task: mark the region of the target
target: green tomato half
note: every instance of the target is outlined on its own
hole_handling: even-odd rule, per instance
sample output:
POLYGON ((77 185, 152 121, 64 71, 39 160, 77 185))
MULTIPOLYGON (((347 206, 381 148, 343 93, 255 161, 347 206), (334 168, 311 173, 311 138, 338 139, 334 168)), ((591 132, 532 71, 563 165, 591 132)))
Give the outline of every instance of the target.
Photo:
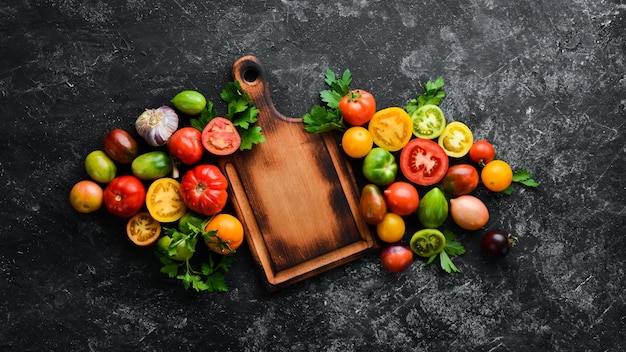
POLYGON ((393 183, 396 177, 398 166, 393 155, 388 151, 380 147, 376 147, 369 152, 364 159, 363 164, 363 174, 367 180, 381 187, 385 187, 393 183))

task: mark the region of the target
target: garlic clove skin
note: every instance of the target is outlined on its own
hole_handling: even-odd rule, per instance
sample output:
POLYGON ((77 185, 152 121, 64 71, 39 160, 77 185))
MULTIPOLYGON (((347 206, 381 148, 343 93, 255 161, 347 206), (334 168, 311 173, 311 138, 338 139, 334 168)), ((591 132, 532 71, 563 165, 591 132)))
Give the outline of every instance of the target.
POLYGON ((162 106, 156 109, 146 109, 137 119, 135 125, 137 131, 146 141, 149 145, 157 147, 166 144, 169 139, 178 128, 179 120, 178 116, 174 110, 168 106, 162 106))

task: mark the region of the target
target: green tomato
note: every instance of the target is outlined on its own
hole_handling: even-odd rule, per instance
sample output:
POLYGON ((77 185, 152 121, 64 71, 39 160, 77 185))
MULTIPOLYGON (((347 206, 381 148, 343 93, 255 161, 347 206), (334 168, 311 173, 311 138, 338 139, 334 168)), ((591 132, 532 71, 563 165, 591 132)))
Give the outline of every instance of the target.
POLYGON ((207 103, 206 98, 200 93, 196 91, 192 90, 186 90, 177 94, 171 101, 175 108, 181 112, 188 115, 196 115, 200 114, 205 107, 207 103))
POLYGON ((161 253, 165 255, 169 258, 173 260, 180 261, 184 261, 189 258, 193 257, 193 252, 189 251, 186 244, 186 241, 183 239, 178 240, 176 243, 172 243, 172 238, 166 235, 161 237, 157 242, 157 250, 161 253))
POLYGON ((172 171, 173 167, 172 162, 168 154, 162 151, 152 151, 140 155, 134 159, 131 165, 132 173, 138 178, 142 180, 152 180, 164 177, 172 171))
POLYGON ((447 218, 449 209, 448 202, 443 192, 439 188, 435 187, 426 193, 424 197, 419 201, 419 205, 417 211, 418 219, 423 226, 427 228, 436 228, 442 225, 447 218))
POLYGON ((369 152, 364 159, 363 164, 363 174, 367 180, 381 187, 385 187, 393 183, 396 177, 398 166, 393 155, 388 151, 380 147, 376 147, 369 152))
POLYGON ((190 224, 197 228, 201 230, 204 228, 203 224, 206 224, 208 221, 207 217, 192 211, 188 211, 179 219, 178 226, 178 230, 185 234, 189 234, 192 232, 189 227, 190 224))
POLYGON ((85 169, 88 175, 94 180, 101 183, 107 183, 111 181, 116 176, 117 168, 113 161, 104 151, 100 150, 95 150, 88 154, 85 159, 85 169))

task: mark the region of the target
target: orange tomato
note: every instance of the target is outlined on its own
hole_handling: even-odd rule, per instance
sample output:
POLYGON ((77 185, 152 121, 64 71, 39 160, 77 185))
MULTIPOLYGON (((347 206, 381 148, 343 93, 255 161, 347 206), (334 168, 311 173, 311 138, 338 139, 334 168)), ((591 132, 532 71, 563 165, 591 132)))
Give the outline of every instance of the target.
POLYGON ((156 220, 147 212, 141 212, 131 217, 127 223, 126 230, 128 236, 131 241, 137 245, 142 246, 147 246, 155 242, 160 236, 162 227, 160 223, 156 220))
POLYGON ((83 180, 76 183, 71 189, 69 198, 71 206, 77 211, 83 213, 90 213, 96 211, 102 206, 103 200, 103 189, 96 183, 89 180, 83 180))
POLYGON ((244 232, 242 224, 237 218, 229 214, 222 213, 214 216, 207 224, 204 229, 205 232, 209 233, 213 231, 217 231, 214 235, 205 236, 205 242, 212 251, 219 254, 229 254, 234 253, 237 248, 239 248, 243 241, 244 237, 244 232))
POLYGON ((180 192, 180 183, 174 179, 165 177, 155 180, 150 186, 146 194, 146 206, 151 216, 157 221, 166 223, 169 222, 173 222, 181 218, 185 213, 187 209, 180 192))
POLYGON ((513 173, 511 167, 505 162, 501 160, 494 160, 485 165, 485 166, 481 172, 481 180, 485 187, 490 190, 494 192, 499 192, 503 191, 509 187, 512 181, 513 173))
POLYGON ((384 217, 382 221, 376 225, 377 234, 380 240, 388 243, 392 243, 399 242, 403 238, 405 230, 405 223, 402 217, 394 213, 387 213, 384 217))
POLYGON ((354 126, 345 131, 343 135, 341 144, 342 148, 347 155, 353 158, 361 158, 366 156, 373 147, 373 140, 371 135, 369 131, 363 127, 358 126, 354 126))

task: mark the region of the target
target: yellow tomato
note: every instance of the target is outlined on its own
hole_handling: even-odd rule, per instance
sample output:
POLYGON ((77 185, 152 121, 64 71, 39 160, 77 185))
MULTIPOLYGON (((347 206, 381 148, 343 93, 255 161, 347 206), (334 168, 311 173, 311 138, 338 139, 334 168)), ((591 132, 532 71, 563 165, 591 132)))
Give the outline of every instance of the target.
POLYGON ((151 216, 158 221, 164 223, 173 222, 181 218, 185 213, 187 208, 182 198, 180 190, 180 183, 172 178, 161 178, 154 181, 150 186, 146 194, 146 206, 151 216))
POLYGON ((513 173, 511 167, 505 162, 501 160, 494 160, 485 165, 485 166, 481 172, 481 180, 485 187, 490 190, 495 192, 499 192, 503 191, 509 187, 512 181, 513 173))
POLYGON ((359 126, 355 126, 350 128, 345 131, 343 135, 341 144, 344 151, 347 155, 353 158, 361 158, 366 156, 372 148, 373 144, 373 140, 371 135, 369 131, 364 128, 359 126))
POLYGON ((407 112, 401 108, 397 107, 390 107, 376 112, 369 123, 368 128, 376 145, 391 152, 397 151, 403 148, 409 141, 413 133, 413 122, 407 112))
POLYGON ((448 124, 444 129, 438 140, 438 144, 442 147, 447 155, 451 157, 460 158, 466 155, 469 151, 473 143, 473 135, 468 126, 461 122, 456 121, 448 124))
POLYGON ((403 238, 405 230, 405 223, 402 217, 394 213, 387 213, 384 217, 382 221, 376 225, 377 234, 380 240, 389 243, 394 243, 399 241, 403 238))

